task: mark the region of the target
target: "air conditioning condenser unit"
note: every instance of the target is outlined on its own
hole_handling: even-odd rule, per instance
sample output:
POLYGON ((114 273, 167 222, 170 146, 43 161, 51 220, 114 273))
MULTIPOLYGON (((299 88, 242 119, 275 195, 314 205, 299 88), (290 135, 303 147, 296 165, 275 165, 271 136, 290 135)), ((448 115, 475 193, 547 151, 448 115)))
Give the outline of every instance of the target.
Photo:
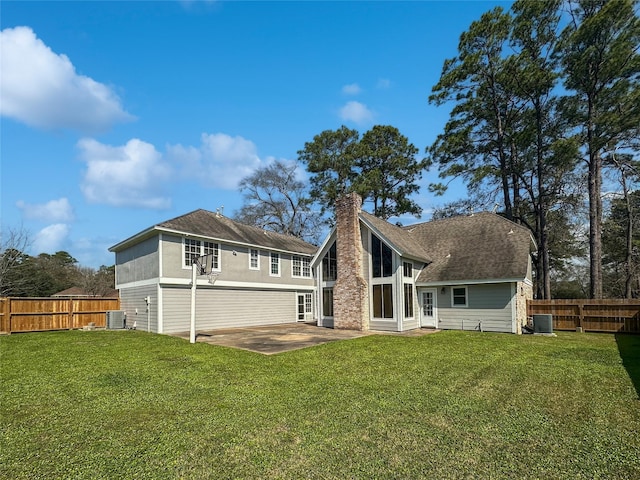
POLYGON ((124 329, 126 326, 126 316, 124 311, 116 310, 106 311, 106 329, 124 329))

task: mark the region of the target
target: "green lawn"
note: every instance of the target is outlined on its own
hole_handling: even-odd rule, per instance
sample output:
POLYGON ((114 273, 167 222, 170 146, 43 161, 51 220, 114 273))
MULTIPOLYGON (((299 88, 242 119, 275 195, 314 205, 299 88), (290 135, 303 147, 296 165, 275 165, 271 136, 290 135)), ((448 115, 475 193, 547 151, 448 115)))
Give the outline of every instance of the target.
POLYGON ((73 332, 16 334, 0 338, 1 379, 0 404, 0 478, 368 478, 640 478, 640 336, 560 333, 555 337, 459 332, 446 332, 420 337, 370 336, 272 356, 201 344, 192 345, 177 338, 130 331, 73 332))

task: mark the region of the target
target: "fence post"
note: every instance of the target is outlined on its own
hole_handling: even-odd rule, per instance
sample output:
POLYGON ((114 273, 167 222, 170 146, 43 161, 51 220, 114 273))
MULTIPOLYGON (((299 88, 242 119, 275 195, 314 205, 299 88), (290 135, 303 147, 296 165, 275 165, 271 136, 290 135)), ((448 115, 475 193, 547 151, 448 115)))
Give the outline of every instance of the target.
POLYGON ((584 310, 584 303, 582 302, 578 302, 578 326, 576 327, 576 331, 582 333, 583 331, 584 310))
POLYGON ((67 300, 68 302, 68 322, 67 329, 70 330, 73 328, 73 306, 74 302, 72 297, 67 300))
POLYGON ((0 332, 11 334, 10 317, 10 298, 1 298, 0 300, 1 306, 0 311, 2 315, 0 326, 0 332))

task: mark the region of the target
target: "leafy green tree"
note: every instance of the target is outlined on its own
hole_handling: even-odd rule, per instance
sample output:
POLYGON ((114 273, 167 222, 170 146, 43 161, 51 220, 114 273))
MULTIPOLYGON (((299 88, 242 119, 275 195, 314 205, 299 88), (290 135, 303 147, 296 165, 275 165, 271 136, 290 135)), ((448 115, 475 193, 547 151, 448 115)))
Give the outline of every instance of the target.
POLYGON ((637 186, 637 182, 640 171, 638 163, 630 161, 626 169, 621 165, 621 180, 622 192, 611 203, 610 211, 603 224, 603 275, 606 280, 603 292, 606 296, 632 298, 640 296, 640 228, 640 190, 629 190, 633 185, 637 186))
MULTIPOLYGON (((445 62, 440 81, 433 89, 430 101, 438 105, 455 102, 444 132, 429 149, 430 159, 438 164, 442 178, 459 176, 466 180, 470 195, 477 198, 491 191, 501 199, 506 218, 525 224, 532 230, 538 245, 538 254, 535 258, 537 298, 550 298, 552 253, 549 237, 548 216, 552 209, 559 208, 572 199, 570 188, 578 148, 568 134, 569 125, 558 115, 559 103, 554 90, 558 82, 557 61, 552 56, 557 39, 560 1, 534 2, 520 0, 514 3, 509 14, 498 7, 486 13, 461 36, 458 56, 445 62)), ((440 184, 431 187, 433 191, 440 192, 444 187, 440 184)))
POLYGON ((333 206, 337 198, 346 193, 355 192, 362 196, 364 202, 372 202, 374 215, 387 219, 392 216, 407 213, 419 215, 421 208, 409 197, 419 189, 417 183, 427 165, 426 161, 418 161, 415 157, 418 151, 394 126, 375 126, 360 138, 360 134, 343 126, 335 131, 327 130, 315 136, 312 142, 305 143, 305 147, 298 152, 299 161, 303 163, 311 174, 310 197, 320 205, 322 214, 333 211, 333 206))
MULTIPOLYGON (((537 298, 551 298, 551 247, 549 237, 548 217, 552 209, 564 205, 573 200, 567 187, 571 185, 577 157, 577 146, 569 134, 569 125, 559 113, 559 100, 554 92, 559 76, 556 59, 552 54, 556 47, 559 27, 561 0, 551 0, 540 2, 517 0, 512 7, 513 16, 510 42, 515 52, 506 59, 506 70, 511 72, 513 92, 522 103, 520 126, 514 135, 512 152, 517 151, 519 168, 515 172, 518 176, 518 183, 514 182, 514 187, 519 186, 527 199, 526 203, 533 217, 530 227, 535 235, 538 246, 538 254, 535 261, 537 298)), ((523 208, 517 215, 523 222, 528 215, 523 208)))
POLYGON ((357 174, 355 170, 359 140, 359 132, 343 126, 336 131, 326 130, 315 136, 311 142, 306 142, 304 148, 298 152, 298 160, 306 165, 306 170, 312 174, 310 181, 311 186, 310 193, 311 198, 320 205, 322 214, 331 211, 336 199, 341 196, 353 190, 353 184, 357 174))
POLYGON ((638 2, 634 0, 577 0, 569 3, 570 22, 563 31, 557 53, 565 73, 564 84, 569 93, 565 103, 565 113, 579 129, 588 176, 589 216, 590 297, 601 298, 603 294, 602 261, 602 221, 603 215, 602 196, 603 158, 606 152, 615 149, 622 140, 626 138, 629 130, 637 127, 640 122, 640 96, 638 92, 640 77, 640 57, 638 50, 640 43, 640 21, 636 11, 638 2))
POLYGON ((322 219, 319 213, 312 209, 312 201, 308 195, 306 186, 298 177, 298 166, 294 163, 286 163, 282 161, 276 161, 255 171, 250 175, 241 180, 239 186, 244 195, 244 204, 235 216, 237 221, 276 232, 295 236, 304 239, 313 243, 317 243, 321 230, 322 219))
MULTIPOLYGON (((514 219, 512 195, 517 189, 512 188, 515 156, 510 155, 510 140, 521 105, 515 102, 510 73, 506 71, 504 57, 510 30, 511 18, 500 6, 482 15, 479 20, 472 23, 468 31, 461 35, 457 56, 445 61, 439 82, 433 87, 429 102, 438 105, 455 102, 444 131, 427 150, 430 162, 436 163, 439 167, 441 178, 460 177, 466 181, 471 192, 486 186, 496 186, 500 192, 506 218, 514 219)), ((433 192, 442 193, 445 187, 442 183, 430 186, 433 192)))
POLYGON ((74 286, 80 286, 80 276, 78 270, 77 260, 65 251, 59 251, 53 254, 41 253, 30 262, 28 266, 36 269, 36 276, 34 286, 35 291, 33 296, 48 296, 74 286))
POLYGON ((425 161, 416 161, 418 149, 408 141, 407 137, 403 136, 396 127, 388 126, 375 126, 365 133, 360 141, 360 148, 356 164, 362 174, 356 181, 356 188, 363 198, 373 202, 373 214, 380 218, 386 219, 390 217, 408 213, 419 216, 422 210, 420 206, 409 197, 420 189, 417 182, 421 177, 426 165, 425 161))

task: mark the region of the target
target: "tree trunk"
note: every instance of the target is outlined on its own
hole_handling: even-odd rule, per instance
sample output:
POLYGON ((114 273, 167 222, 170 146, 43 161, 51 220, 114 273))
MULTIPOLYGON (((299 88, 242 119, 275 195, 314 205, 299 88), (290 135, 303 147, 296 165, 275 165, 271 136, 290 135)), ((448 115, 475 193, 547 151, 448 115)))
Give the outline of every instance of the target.
POLYGON ((545 299, 544 287, 545 281, 544 281, 543 258, 542 258, 540 246, 543 242, 541 235, 540 217, 539 212, 539 206, 533 205, 534 211, 536 227, 536 241, 538 245, 538 253, 535 264, 536 274, 536 299, 545 299))
POLYGON ((602 282, 602 207, 601 190, 602 178, 601 165, 602 161, 598 152, 590 153, 590 159, 588 181, 589 207, 589 220, 590 224, 589 237, 590 263, 590 297, 594 299, 601 299, 603 287, 602 282))
POLYGON ((601 196, 602 174, 602 160, 599 149, 595 143, 595 110, 592 96, 588 95, 587 128, 587 140, 589 161, 588 182, 589 210, 589 222, 590 226, 589 233, 590 268, 590 298, 594 299, 598 299, 602 298, 603 285, 602 284, 602 200, 601 196))
POLYGON ((623 171, 622 178, 623 192, 625 200, 627 218, 626 239, 626 266, 625 271, 626 275, 625 282, 625 298, 629 299, 633 298, 632 293, 632 262, 633 240, 633 215, 627 183, 623 171))
POLYGON ((540 242, 538 246, 542 267, 542 281, 543 299, 551 299, 550 265, 547 222, 547 208, 546 193, 544 183, 546 181, 544 169, 542 107, 538 98, 534 103, 536 114, 536 154, 538 185, 538 200, 539 206, 536 213, 539 216, 540 242))

